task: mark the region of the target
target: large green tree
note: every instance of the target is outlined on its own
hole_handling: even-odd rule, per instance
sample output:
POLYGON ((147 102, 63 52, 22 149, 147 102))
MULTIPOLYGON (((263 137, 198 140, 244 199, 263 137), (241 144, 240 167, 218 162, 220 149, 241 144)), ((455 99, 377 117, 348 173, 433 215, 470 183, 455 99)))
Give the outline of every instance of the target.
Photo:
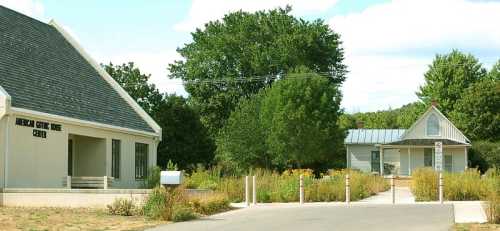
POLYGON ((207 166, 212 163, 214 157, 215 147, 214 141, 209 137, 206 129, 201 122, 197 111, 188 104, 186 99, 180 96, 172 95, 167 95, 158 110, 153 114, 156 121, 162 128, 162 141, 159 145, 158 150, 158 157, 157 162, 160 167, 165 168, 169 160, 177 164, 180 169, 191 169, 200 164, 207 166))
POLYGON ((228 14, 222 20, 212 21, 206 24, 204 29, 198 29, 191 34, 194 41, 177 50, 184 59, 177 61, 169 66, 170 78, 177 78, 186 81, 185 87, 191 98, 193 104, 197 106, 200 110, 202 120, 214 137, 225 124, 228 117, 238 103, 241 97, 249 97, 298 66, 304 66, 315 72, 330 76, 329 81, 334 84, 340 84, 345 80, 346 67, 342 62, 344 58, 339 37, 323 20, 307 21, 290 16, 291 7, 284 9, 278 9, 251 13, 240 11, 228 14))
POLYGON ((236 110, 231 115, 226 125, 219 136, 217 153, 218 157, 227 163, 233 163, 238 167, 244 168, 255 167, 271 167, 279 169, 289 167, 311 167, 315 168, 326 164, 330 166, 337 160, 345 156, 345 152, 339 152, 343 147, 342 143, 345 136, 345 131, 339 127, 337 122, 342 112, 340 108, 341 94, 337 86, 329 83, 329 78, 313 73, 301 73, 299 74, 289 74, 283 79, 276 81, 272 86, 262 90, 257 94, 248 99, 242 100, 236 110))
POLYGON ((294 167, 301 167, 319 162, 331 160, 337 148, 341 147, 346 134, 339 127, 337 121, 342 112, 340 108, 341 92, 337 86, 329 83, 329 79, 316 74, 308 73, 290 74, 283 80, 278 81, 267 91, 261 107, 261 120, 267 136, 266 141, 269 151, 273 156, 273 163, 279 166, 294 167))
POLYGON ((239 104, 231 114, 226 124, 221 131, 217 139, 217 159, 222 166, 229 170, 235 171, 253 168, 272 168, 271 158, 267 149, 266 140, 266 134, 260 120, 260 113, 261 103, 264 91, 260 93, 244 99, 240 100, 239 104))
POLYGON ((151 115, 155 111, 157 110, 163 99, 163 94, 160 93, 154 84, 147 83, 151 76, 143 73, 136 67, 132 61, 128 63, 119 65, 114 65, 111 63, 103 66, 107 73, 116 80, 133 99, 147 112, 151 115))
POLYGON ((429 70, 424 75, 425 79, 425 83, 416 94, 423 102, 428 104, 433 100, 438 101, 440 110, 446 115, 454 110, 454 105, 462 96, 463 92, 473 84, 486 77, 487 71, 477 59, 470 54, 465 54, 457 50, 453 50, 451 53, 443 55, 436 55, 433 63, 429 66, 429 70))
POLYGON ((493 79, 485 79, 476 83, 464 91, 462 98, 456 102, 454 111, 450 113, 450 117, 454 124, 466 134, 471 140, 487 140, 496 141, 500 140, 500 81, 493 79))

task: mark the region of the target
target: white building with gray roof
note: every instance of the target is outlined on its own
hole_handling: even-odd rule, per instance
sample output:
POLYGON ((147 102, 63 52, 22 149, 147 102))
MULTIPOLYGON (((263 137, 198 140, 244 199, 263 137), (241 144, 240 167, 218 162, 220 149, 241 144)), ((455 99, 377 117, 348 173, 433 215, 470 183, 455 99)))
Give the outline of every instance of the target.
POLYGON ((368 129, 362 128, 354 129, 350 129, 345 140, 346 150, 347 167, 353 169, 387 175, 411 176, 412 171, 417 168, 424 167, 429 167, 438 170, 453 172, 460 172, 465 170, 468 165, 467 151, 471 144, 470 140, 445 117, 434 104, 408 129, 368 129), (439 148, 436 150, 436 144, 441 146, 441 155, 439 155, 439 148))

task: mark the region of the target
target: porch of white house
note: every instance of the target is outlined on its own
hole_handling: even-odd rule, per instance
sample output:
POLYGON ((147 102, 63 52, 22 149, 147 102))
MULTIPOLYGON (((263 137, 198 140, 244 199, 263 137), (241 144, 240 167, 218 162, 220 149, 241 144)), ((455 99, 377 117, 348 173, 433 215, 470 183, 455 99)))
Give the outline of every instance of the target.
MULTIPOLYGON (((403 145, 379 145, 377 151, 371 151, 371 166, 372 172, 376 172, 380 174, 387 175, 410 176, 415 169, 423 167, 430 167, 435 168, 435 151, 434 146, 427 146, 423 145, 419 146, 403 145)), ((453 172, 462 172, 468 167, 467 156, 467 146, 453 145, 443 145, 443 161, 442 166, 444 171, 453 172)))
POLYGON ((68 140, 68 150, 67 177, 63 178, 63 185, 67 188, 83 189, 87 188, 92 189, 106 189, 111 186, 113 178, 107 175, 107 169, 110 164, 107 160, 106 149, 106 139, 93 137, 70 134, 68 140))

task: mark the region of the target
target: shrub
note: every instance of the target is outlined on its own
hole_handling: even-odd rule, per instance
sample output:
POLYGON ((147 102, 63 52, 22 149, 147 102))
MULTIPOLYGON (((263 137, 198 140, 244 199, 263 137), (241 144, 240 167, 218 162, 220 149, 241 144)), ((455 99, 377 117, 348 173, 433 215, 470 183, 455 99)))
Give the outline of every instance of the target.
POLYGON ((229 201, 226 195, 220 193, 216 193, 208 196, 196 196, 189 199, 192 207, 195 212, 204 215, 210 215, 221 212, 226 211, 231 209, 229 201))
POLYGON ((144 214, 145 215, 150 218, 154 219, 173 220, 174 207, 176 206, 189 205, 185 194, 185 190, 183 187, 171 188, 166 188, 159 186, 154 188, 147 198, 143 208, 144 214))
POLYGON ((486 181, 481 179, 481 175, 478 169, 469 169, 461 173, 443 173, 444 187, 444 198, 447 200, 459 201, 466 200, 479 200, 485 197, 488 193, 488 186, 486 181))
POLYGON ((160 180, 161 168, 157 166, 155 166, 148 169, 148 173, 147 177, 144 182, 144 187, 149 189, 154 188, 158 186, 160 186, 160 180))
MULTIPOLYGON (((444 200, 462 201, 463 200, 480 200, 488 196, 491 190, 487 178, 488 177, 482 178, 478 169, 469 169, 460 173, 443 173, 444 189, 444 200)), ((411 189, 417 201, 431 201, 438 200, 438 179, 438 173, 431 168, 421 168, 415 170, 412 175, 411 189)))
POLYGON ((136 211, 136 207, 133 201, 131 199, 119 198, 118 198, 114 200, 114 201, 111 205, 107 205, 108 211, 111 215, 130 216, 135 215, 136 211))
MULTIPOLYGON (((250 175, 255 175, 257 178, 257 198, 258 202, 290 202, 299 200, 299 176, 303 174, 306 200, 310 201, 338 201, 345 200, 345 174, 349 172, 351 175, 351 200, 358 200, 388 189, 389 186, 382 177, 372 175, 353 170, 333 171, 324 179, 315 179, 312 170, 308 169, 295 169, 287 170, 280 174, 279 172, 263 169, 251 170, 250 175)), ((240 202, 244 200, 244 177, 238 176, 221 176, 220 171, 216 169, 206 170, 199 168, 197 171, 193 172, 186 182, 188 188, 208 188, 203 185, 214 185, 209 188, 219 193, 225 194, 230 202, 240 202), (211 182, 210 184, 203 182, 211 182)))
POLYGON ((413 171, 412 174, 411 190, 414 196, 416 201, 433 201, 438 199, 438 174, 431 168, 418 168, 413 171))
POLYGON ((184 205, 174 205, 172 209, 172 211, 171 220, 175 222, 180 222, 185 221, 192 220, 197 218, 197 215, 196 215, 191 207, 184 205))
POLYGON ((479 168, 482 172, 486 172, 490 168, 500 167, 500 142, 476 141, 473 146, 470 150, 469 155, 469 159, 471 162, 471 166, 479 168))

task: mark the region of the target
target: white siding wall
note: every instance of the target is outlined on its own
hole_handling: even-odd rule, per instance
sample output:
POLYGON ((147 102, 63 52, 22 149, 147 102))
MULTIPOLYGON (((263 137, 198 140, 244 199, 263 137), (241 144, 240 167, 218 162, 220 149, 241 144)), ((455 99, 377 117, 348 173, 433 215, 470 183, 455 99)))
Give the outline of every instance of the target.
POLYGON ((384 153, 383 158, 384 163, 386 163, 391 164, 395 166, 395 170, 394 174, 400 174, 400 156, 399 149, 384 149, 384 153))
POLYGON ((464 143, 466 142, 466 138, 463 136, 459 130, 455 128, 453 124, 439 113, 437 111, 431 110, 429 113, 425 114, 423 118, 417 122, 413 128, 406 133, 405 139, 448 139, 458 141, 464 143), (432 114, 436 115, 439 120, 440 128, 440 134, 437 136, 427 136, 426 132, 427 118, 432 114))
POLYGON ((9 137, 10 149, 8 164, 8 188, 63 188, 62 181, 67 174, 67 150, 69 134, 99 138, 104 141, 99 145, 101 150, 106 150, 105 157, 101 158, 101 161, 107 160, 106 166, 104 163, 93 163, 99 166, 99 172, 103 172, 103 167, 110 176, 111 168, 110 156, 111 154, 111 139, 118 139, 122 141, 120 172, 120 179, 112 186, 118 188, 134 188, 139 186, 143 182, 135 180, 135 142, 147 143, 149 152, 148 158, 149 166, 156 165, 156 150, 157 146, 156 141, 152 137, 140 136, 89 127, 63 123, 33 116, 25 115, 12 116, 9 123, 10 131, 9 137), (62 131, 47 131, 47 139, 33 137, 32 132, 33 128, 14 125, 16 117, 31 119, 38 121, 42 121, 58 123, 62 125, 62 131))
POLYGON ((5 151, 5 120, 7 119, 3 118, 0 118, 0 188, 3 188, 4 184, 4 175, 5 151))
POLYGON ((353 169, 358 169, 365 172, 371 172, 371 151, 375 151, 379 150, 378 148, 372 145, 348 145, 348 149, 350 162, 349 166, 353 169))

